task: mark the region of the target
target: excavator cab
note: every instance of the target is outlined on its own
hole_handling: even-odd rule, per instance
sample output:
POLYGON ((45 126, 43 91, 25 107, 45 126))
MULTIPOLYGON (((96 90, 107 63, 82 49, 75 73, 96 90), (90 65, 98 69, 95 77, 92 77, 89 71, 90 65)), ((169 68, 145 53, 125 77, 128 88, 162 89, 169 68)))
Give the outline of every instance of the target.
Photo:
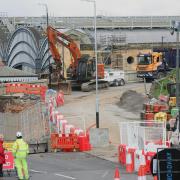
POLYGON ((77 72, 77 81, 82 82, 86 82, 92 79, 93 76, 95 76, 94 71, 95 73, 95 60, 94 58, 90 58, 90 56, 88 55, 84 55, 79 59, 78 63, 77 72))

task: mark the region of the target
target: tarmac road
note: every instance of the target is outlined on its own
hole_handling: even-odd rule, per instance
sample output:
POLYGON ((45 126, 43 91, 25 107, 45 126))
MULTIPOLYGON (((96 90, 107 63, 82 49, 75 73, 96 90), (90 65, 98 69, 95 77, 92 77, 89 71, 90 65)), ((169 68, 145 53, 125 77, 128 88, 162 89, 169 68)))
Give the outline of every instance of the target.
MULTIPOLYGON (((114 175, 115 167, 118 166, 120 171, 121 180, 136 180, 137 178, 137 174, 128 174, 125 172, 125 168, 118 165, 118 164, 105 160, 99 158, 85 153, 73 152, 75 153, 66 153, 60 152, 58 153, 35 154, 29 156, 29 166, 31 178, 33 180, 112 180, 114 179, 114 175)), ((15 175, 12 177, 6 177, 2 179, 9 180, 16 179, 15 175)))

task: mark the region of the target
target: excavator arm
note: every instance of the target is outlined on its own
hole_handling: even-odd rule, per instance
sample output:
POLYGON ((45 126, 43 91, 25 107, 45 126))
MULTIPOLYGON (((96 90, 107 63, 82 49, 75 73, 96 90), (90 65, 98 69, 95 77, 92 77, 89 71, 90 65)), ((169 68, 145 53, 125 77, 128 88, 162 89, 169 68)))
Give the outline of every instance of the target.
POLYGON ((68 36, 63 33, 60 32, 50 26, 48 26, 47 30, 47 34, 49 45, 50 50, 52 54, 53 58, 54 59, 56 63, 61 63, 62 65, 61 58, 59 51, 56 46, 58 44, 59 44, 69 49, 70 52, 73 58, 71 61, 71 67, 74 71, 77 68, 78 64, 78 60, 80 59, 81 55, 81 54, 80 50, 75 42, 68 36))
MULTIPOLYGON (((88 54, 88 56, 81 56, 81 53, 79 48, 75 42, 68 36, 63 33, 60 32, 50 26, 48 26, 47 30, 47 34, 49 45, 50 50, 57 67, 55 77, 58 79, 64 79, 62 74, 62 64, 61 57, 59 51, 56 46, 59 44, 67 48, 70 52, 73 58, 69 67, 68 68, 68 74, 70 74, 70 78, 71 80, 75 80, 77 85, 80 86, 83 91, 88 91, 94 89, 95 85, 94 74, 95 76, 95 59, 90 58, 88 54)), ((104 65, 102 64, 98 64, 98 78, 104 78, 104 65)), ((104 87, 108 87, 108 82, 103 80, 99 80, 99 87, 103 88, 104 87)), ((65 90, 66 93, 68 88, 64 88, 65 90)), ((67 84, 65 81, 63 86, 67 84)), ((64 83, 60 81, 61 85, 64 83)), ((68 86, 65 87, 69 87, 69 84, 68 86)))

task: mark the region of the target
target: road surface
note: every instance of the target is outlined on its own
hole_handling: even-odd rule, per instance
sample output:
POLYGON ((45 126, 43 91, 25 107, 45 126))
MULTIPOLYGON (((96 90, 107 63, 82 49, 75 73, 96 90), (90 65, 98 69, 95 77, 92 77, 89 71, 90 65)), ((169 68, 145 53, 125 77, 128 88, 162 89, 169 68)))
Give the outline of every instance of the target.
MULTIPOLYGON (((29 166, 31 178, 33 180, 114 180, 114 172, 117 165, 119 167, 121 180, 136 180, 137 178, 137 174, 128 174, 125 172, 125 168, 115 163, 110 162, 88 154, 86 153, 81 153, 77 152, 69 153, 60 152, 56 153, 36 154, 34 154, 29 156, 29 166)), ((15 175, 11 177, 5 177, 4 179, 10 180, 15 179, 17 179, 15 175)), ((150 180, 149 177, 148 180, 150 180)))

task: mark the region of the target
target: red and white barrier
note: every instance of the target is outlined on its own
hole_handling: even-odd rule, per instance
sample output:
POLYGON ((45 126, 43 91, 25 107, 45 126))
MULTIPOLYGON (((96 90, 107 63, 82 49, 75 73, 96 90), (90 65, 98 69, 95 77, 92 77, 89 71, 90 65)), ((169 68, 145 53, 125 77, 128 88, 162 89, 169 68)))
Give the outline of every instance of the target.
POLYGON ((5 162, 7 163, 3 164, 3 170, 14 170, 15 166, 14 168, 14 157, 12 153, 13 152, 5 152, 5 162))

